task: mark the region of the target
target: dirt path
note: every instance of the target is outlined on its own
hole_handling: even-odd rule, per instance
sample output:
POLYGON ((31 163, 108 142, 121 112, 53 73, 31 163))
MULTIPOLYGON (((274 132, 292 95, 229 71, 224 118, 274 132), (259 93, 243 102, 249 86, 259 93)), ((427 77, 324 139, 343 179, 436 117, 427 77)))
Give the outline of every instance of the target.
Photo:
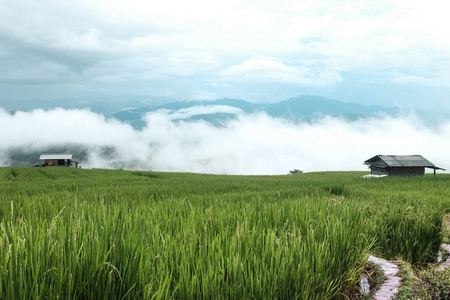
MULTIPOLYGON (((401 284, 401 278, 397 275, 399 271, 398 266, 395 264, 386 260, 370 255, 368 260, 373 263, 379 266, 382 270, 387 279, 376 292, 372 299, 375 300, 388 300, 395 299, 396 294, 397 294, 401 284)), ((450 256, 435 269, 438 271, 440 271, 450 267, 450 256)), ((442 244, 442 248, 444 248, 450 254, 450 244, 442 244)))
MULTIPOLYGON (((442 262, 436 270, 439 271, 444 270, 446 268, 450 267, 450 256, 445 260, 447 261, 442 262)), ((450 244, 442 244, 442 248, 444 248, 449 254, 450 252, 450 244)))
MULTIPOLYGON (((449 214, 445 216, 443 224, 444 224, 444 228, 446 233, 449 234, 450 232, 450 214, 449 214)), ((436 270, 439 271, 444 270, 442 269, 449 268, 450 266, 450 255, 449 255, 446 260, 447 261, 442 262, 436 270)), ((450 244, 442 244, 442 246, 441 246, 446 252, 450 254, 450 244)))
MULTIPOLYGON (((374 300, 380 300, 395 299, 395 297, 398 292, 401 282, 401 278, 397 275, 399 271, 397 265, 383 259, 378 258, 374 256, 370 255, 368 260, 378 265, 379 265, 387 279, 381 286, 377 291, 373 297, 374 300)), ((441 271, 447 268, 450 268, 450 256, 448 256, 446 260, 439 265, 436 269, 437 271, 441 271)), ((444 221, 444 225, 446 228, 450 228, 450 214, 445 217, 444 221)), ((442 248, 450 254, 450 244, 442 244, 442 248)))
POLYGON ((387 300, 394 299, 399 289, 401 281, 401 278, 397 275, 399 271, 398 266, 386 260, 370 255, 369 257, 369 261, 378 265, 379 265, 387 279, 376 292, 372 299, 377 300, 387 300))

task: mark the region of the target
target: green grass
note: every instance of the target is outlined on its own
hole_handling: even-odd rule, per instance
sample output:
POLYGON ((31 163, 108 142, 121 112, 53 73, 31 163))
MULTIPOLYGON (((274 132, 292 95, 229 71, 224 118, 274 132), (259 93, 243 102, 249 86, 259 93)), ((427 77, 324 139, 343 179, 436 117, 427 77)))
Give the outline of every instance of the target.
POLYGON ((450 209, 449 175, 402 178, 361 179, 362 172, 328 172, 281 176, 226 176, 176 173, 137 172, 118 170, 88 170, 68 168, 0 168, 0 299, 51 298, 82 298, 105 299, 115 298, 176 299, 341 299, 358 281, 369 251, 389 259, 399 257, 412 264, 420 266, 435 257, 443 237, 442 218, 450 209))
POLYGON ((421 299, 425 300, 450 299, 450 269, 446 269, 441 271, 436 271, 435 266, 431 265, 429 268, 421 269, 411 266, 411 264, 402 261, 400 265, 402 280, 402 285, 396 298, 400 300, 407 299, 421 299))

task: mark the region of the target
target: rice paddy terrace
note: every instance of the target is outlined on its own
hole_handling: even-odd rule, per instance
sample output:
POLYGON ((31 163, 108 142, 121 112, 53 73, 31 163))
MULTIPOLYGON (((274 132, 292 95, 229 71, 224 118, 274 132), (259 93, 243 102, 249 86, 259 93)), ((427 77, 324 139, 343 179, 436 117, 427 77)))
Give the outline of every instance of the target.
POLYGON ((450 212, 450 175, 443 174, 412 178, 363 179, 364 172, 327 172, 280 176, 229 176, 113 170, 89 170, 70 168, 0 168, 0 299, 68 298, 223 299, 347 299, 357 285, 370 254, 389 260, 401 260, 414 268, 420 268, 435 260, 442 242, 449 238, 442 219, 450 212))

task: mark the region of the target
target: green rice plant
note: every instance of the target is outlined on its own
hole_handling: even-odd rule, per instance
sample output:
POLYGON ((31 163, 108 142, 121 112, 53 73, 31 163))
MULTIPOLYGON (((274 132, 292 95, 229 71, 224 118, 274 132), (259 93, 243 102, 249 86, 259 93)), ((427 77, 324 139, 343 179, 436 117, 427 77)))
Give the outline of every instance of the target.
MULTIPOLYGON (((17 176, 13 182, 0 181, 0 299, 50 298, 207 299, 277 298, 296 299, 340 299, 357 282, 370 250, 386 258, 402 257, 412 263, 421 264, 437 253, 436 247, 442 239, 442 216, 450 207, 447 175, 404 180, 393 178, 367 180, 359 178, 362 172, 329 172, 304 174, 300 176, 223 176, 175 173, 132 172, 120 170, 87 170, 68 168, 14 168, 17 176)), ((0 168, 0 174, 11 174, 11 168, 0 168)))

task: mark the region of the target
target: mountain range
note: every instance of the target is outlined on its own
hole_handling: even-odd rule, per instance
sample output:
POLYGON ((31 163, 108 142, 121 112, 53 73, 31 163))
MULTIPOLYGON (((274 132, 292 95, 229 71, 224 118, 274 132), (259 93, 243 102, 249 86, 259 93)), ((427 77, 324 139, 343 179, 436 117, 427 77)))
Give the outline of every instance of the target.
POLYGON ((294 121, 307 121, 322 116, 337 116, 352 120, 371 116, 388 115, 398 115, 402 110, 398 108, 385 108, 381 106, 369 106, 353 103, 346 103, 341 101, 328 99, 316 96, 301 96, 276 103, 253 103, 242 100, 226 98, 212 101, 196 101, 172 102, 153 106, 128 108, 116 113, 112 114, 111 117, 132 125, 136 128, 140 128, 146 124, 143 118, 147 113, 161 111, 173 116, 173 120, 193 121, 202 120, 219 126, 224 121, 235 118, 241 114, 264 113, 271 117, 288 119, 294 121))
MULTIPOLYGON (((395 107, 388 108, 380 106, 344 102, 311 95, 305 95, 274 103, 254 103, 242 100, 226 98, 212 101, 180 101, 164 98, 129 97, 121 98, 97 98, 75 99, 65 99, 50 101, 36 101, 25 103, 20 108, 0 102, 0 106, 10 110, 22 110, 29 111, 37 108, 48 109, 59 107, 66 109, 87 109, 103 115, 108 118, 113 118, 130 125, 139 130, 146 124, 144 118, 146 114, 159 111, 169 115, 173 121, 195 121, 202 120, 219 126, 228 120, 233 119, 242 114, 264 113, 271 117, 287 119, 293 121, 310 121, 322 116, 329 116, 340 117, 350 120, 387 115, 394 116, 413 110, 395 107)), ((437 116, 433 113, 422 112, 414 110, 414 113, 420 116, 425 120, 435 120, 437 116)))

